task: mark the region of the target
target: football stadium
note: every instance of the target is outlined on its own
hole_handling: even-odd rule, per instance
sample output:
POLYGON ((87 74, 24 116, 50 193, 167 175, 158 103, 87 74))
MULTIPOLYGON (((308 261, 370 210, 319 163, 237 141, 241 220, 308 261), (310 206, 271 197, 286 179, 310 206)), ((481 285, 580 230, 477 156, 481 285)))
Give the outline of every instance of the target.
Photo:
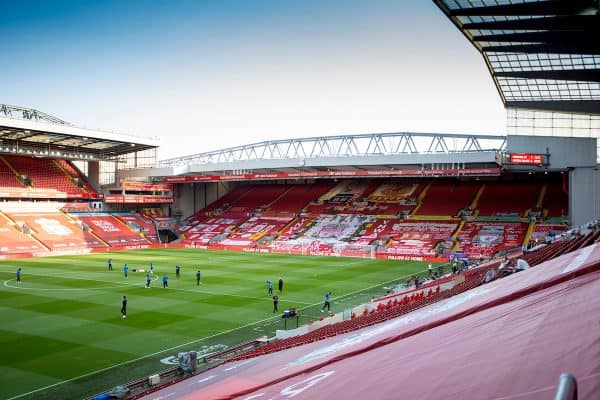
POLYGON ((206 152, 201 142, 189 143, 189 154, 161 159, 159 139, 85 128, 29 106, 0 104, 0 398, 5 399, 376 399, 593 399, 600 395, 600 207, 600 10, 598 0, 436 0, 427 2, 432 12, 444 19, 486 66, 506 114, 507 134, 400 132, 318 135, 250 142, 206 152))

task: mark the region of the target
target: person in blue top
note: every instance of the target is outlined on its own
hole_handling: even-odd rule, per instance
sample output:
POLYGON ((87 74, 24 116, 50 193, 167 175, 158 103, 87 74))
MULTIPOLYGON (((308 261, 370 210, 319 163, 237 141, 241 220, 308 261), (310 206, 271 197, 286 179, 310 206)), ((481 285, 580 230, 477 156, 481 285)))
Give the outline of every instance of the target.
POLYGON ((201 274, 199 270, 198 270, 196 274, 197 287, 199 285, 200 285, 201 274))
POLYGON ((267 283, 268 289, 268 295, 272 295, 273 293, 273 282, 269 280, 265 283, 267 283))
POLYGON ((124 264, 123 270, 124 274, 124 277, 127 278, 128 276, 128 272, 129 268, 128 268, 127 264, 124 264))
POLYGON ((150 288, 151 279, 151 275, 150 272, 147 272, 146 277, 146 288, 150 288))
POLYGON ((17 283, 21 284, 22 283, 21 278, 22 271, 21 267, 19 267, 16 272, 16 279, 17 283))
POLYGON ((154 266, 153 262, 150 262, 150 273, 153 274, 154 266))
POLYGON ((110 257, 107 262, 108 266, 108 270, 111 271, 113 270, 112 264, 112 260, 110 257))
POLYGON ((163 284, 163 288, 168 288, 168 277, 165 273, 165 275, 163 275, 162 280, 163 284))

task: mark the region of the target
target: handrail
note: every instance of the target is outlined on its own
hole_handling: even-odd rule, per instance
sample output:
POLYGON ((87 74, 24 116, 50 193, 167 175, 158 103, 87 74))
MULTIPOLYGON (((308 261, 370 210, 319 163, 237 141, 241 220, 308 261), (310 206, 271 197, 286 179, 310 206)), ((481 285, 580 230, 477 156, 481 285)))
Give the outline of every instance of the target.
POLYGON ((559 377, 557 388, 555 395, 554 400, 577 400, 578 396, 577 391, 577 382, 576 378, 572 375, 567 373, 562 373, 559 377))

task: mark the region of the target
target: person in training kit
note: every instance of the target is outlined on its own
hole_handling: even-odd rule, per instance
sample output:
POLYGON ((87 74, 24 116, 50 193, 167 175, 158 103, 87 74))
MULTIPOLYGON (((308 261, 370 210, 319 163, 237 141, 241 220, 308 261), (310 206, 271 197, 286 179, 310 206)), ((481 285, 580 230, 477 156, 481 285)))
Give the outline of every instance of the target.
POLYGON ((128 272, 129 268, 126 263, 123 268, 124 276, 126 279, 128 276, 128 272))
POLYGON ((111 271, 113 270, 112 261, 113 260, 109 258, 107 262, 108 266, 108 270, 111 271))
POLYGON ((273 298, 273 313, 278 312, 278 302, 279 300, 277 295, 273 295, 272 300, 273 298))
POLYGON ((279 292, 282 292, 283 290, 283 279, 281 278, 279 278, 278 284, 278 288, 279 292))
POLYGON ((127 315, 127 300, 126 296, 123 296, 122 301, 122 306, 121 310, 122 318, 125 319, 127 315))
POLYGON ((329 292, 328 291, 325 295, 325 299, 324 304, 321 311, 322 313, 326 307, 328 312, 330 309, 330 297, 331 293, 329 292))
POLYGON ((151 279, 151 275, 150 272, 147 272, 146 277, 146 288, 150 288, 151 279))
POLYGON ((268 295, 272 295, 273 293, 273 282, 271 281, 267 281, 268 291, 268 295))
POLYGON ((163 284, 163 288, 168 288, 168 277, 165 273, 165 275, 163 275, 162 280, 163 284))
POLYGON ((180 266, 178 265, 176 265, 176 278, 180 278, 180 266))
POLYGON ((22 269, 23 268, 19 267, 16 272, 16 281, 19 285, 20 284, 22 283, 21 278, 22 273, 22 269))
POLYGON ((196 272, 196 276, 197 286, 200 285, 201 274, 199 270, 196 272))

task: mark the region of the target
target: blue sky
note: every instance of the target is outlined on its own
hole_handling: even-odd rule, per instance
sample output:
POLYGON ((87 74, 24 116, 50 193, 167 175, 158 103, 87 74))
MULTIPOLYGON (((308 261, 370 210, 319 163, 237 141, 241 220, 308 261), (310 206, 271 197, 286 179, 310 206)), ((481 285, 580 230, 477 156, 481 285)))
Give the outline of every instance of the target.
POLYGON ((0 0, 0 35, 3 39, 0 103, 36 108, 82 126, 162 139, 159 159, 269 139, 368 132, 419 131, 426 132, 505 133, 505 111, 481 56, 430 0, 260 1, 57 1, 37 2, 0 0))

